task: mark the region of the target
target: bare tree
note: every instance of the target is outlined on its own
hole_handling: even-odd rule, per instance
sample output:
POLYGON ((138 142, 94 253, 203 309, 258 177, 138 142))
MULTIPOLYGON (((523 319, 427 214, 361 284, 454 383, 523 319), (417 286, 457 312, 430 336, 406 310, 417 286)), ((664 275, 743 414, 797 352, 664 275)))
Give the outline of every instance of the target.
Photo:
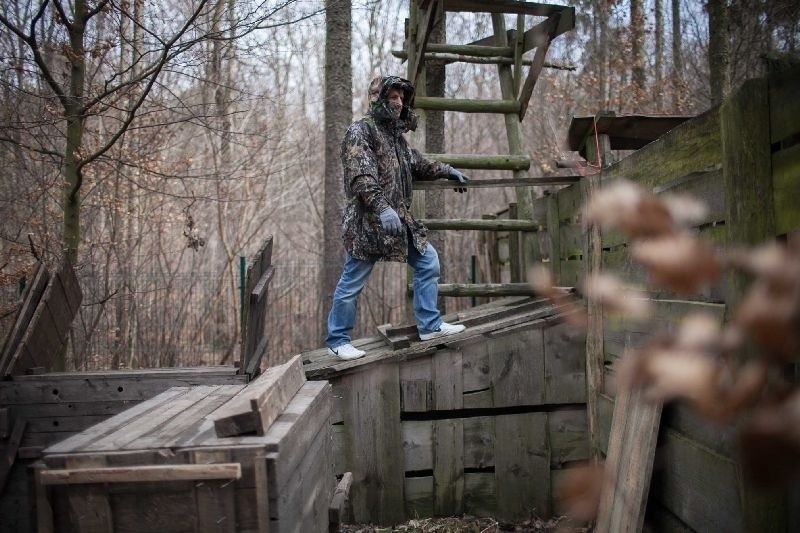
POLYGON ((323 216, 323 250, 321 261, 319 323, 324 323, 341 269, 343 254, 340 233, 344 199, 343 192, 343 177, 340 156, 341 142, 352 118, 352 83, 351 48, 352 8, 350 0, 326 0, 325 83, 325 138, 323 216))
POLYGON ((728 9, 727 0, 709 0, 707 4, 709 45, 708 49, 709 77, 711 92, 711 100, 713 105, 719 104, 730 89, 728 9))

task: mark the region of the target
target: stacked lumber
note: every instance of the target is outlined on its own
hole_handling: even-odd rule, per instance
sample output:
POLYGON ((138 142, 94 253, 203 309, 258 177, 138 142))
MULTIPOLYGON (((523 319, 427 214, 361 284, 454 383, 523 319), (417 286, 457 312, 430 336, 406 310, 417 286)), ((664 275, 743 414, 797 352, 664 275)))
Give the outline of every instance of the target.
POLYGON ((331 391, 327 381, 306 382, 299 355, 285 364, 269 369, 248 385, 175 387, 45 450, 42 467, 36 477, 38 522, 74 531, 122 530, 151 531, 209 531, 308 532, 327 531, 336 484, 330 447, 331 433, 330 419, 331 391))

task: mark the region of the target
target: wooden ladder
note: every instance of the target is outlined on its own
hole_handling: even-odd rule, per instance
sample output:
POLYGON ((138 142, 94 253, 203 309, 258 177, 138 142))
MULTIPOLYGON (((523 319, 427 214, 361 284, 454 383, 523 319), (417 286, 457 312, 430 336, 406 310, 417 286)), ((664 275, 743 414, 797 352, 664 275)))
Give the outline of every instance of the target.
MULTIPOLYGON (((496 113, 504 115, 509 151, 506 155, 425 154, 428 158, 444 162, 461 169, 507 170, 512 172, 511 179, 472 180, 466 186, 470 188, 499 187, 514 187, 516 194, 516 219, 458 219, 432 220, 415 210, 415 214, 432 230, 476 230, 521 232, 520 268, 516 268, 510 283, 468 284, 440 284, 439 294, 443 296, 506 296, 531 294, 531 289, 523 280, 525 264, 539 255, 530 187, 575 183, 581 177, 576 175, 530 177, 530 156, 523 151, 520 123, 525 116, 534 87, 545 64, 545 56, 550 44, 555 37, 574 28, 575 10, 571 7, 513 0, 411 0, 405 50, 392 52, 397 57, 407 59, 408 76, 418 91, 413 106, 422 111, 420 121, 424 124, 424 111, 446 111, 470 113, 496 113), (489 64, 497 64, 501 88, 501 100, 484 100, 434 97, 425 95, 424 65, 427 60, 489 64), (465 45, 428 43, 431 30, 445 12, 482 12, 491 13, 494 35, 465 45), (506 30, 504 17, 506 13, 517 14, 517 27, 513 30, 506 30), (543 21, 525 30, 525 15, 545 17, 543 21), (523 59, 523 54, 535 49, 533 60, 523 59), (523 77, 523 66, 528 66, 527 75, 523 77)), ((416 182, 414 204, 424 206, 424 190, 452 188, 452 182, 416 182)))

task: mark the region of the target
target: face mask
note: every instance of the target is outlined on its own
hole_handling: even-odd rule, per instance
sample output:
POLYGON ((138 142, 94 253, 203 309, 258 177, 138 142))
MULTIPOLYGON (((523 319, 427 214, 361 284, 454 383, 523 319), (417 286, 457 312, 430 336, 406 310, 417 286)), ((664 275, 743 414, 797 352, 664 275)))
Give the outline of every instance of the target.
POLYGON ((402 104, 400 104, 396 102, 388 102, 388 107, 391 112, 395 117, 399 117, 402 110, 402 104))

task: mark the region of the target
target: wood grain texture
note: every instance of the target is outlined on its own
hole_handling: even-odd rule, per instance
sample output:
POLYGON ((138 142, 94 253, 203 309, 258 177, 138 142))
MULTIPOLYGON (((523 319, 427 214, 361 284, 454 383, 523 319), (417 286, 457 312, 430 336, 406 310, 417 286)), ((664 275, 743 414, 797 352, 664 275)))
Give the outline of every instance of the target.
POLYGON ((605 482, 602 491, 596 524, 598 533, 612 532, 616 533, 637 532, 642 530, 649 489, 662 408, 661 402, 649 402, 644 399, 640 390, 631 392, 626 389, 619 392, 615 402, 608 447, 608 453, 605 465, 605 482))

